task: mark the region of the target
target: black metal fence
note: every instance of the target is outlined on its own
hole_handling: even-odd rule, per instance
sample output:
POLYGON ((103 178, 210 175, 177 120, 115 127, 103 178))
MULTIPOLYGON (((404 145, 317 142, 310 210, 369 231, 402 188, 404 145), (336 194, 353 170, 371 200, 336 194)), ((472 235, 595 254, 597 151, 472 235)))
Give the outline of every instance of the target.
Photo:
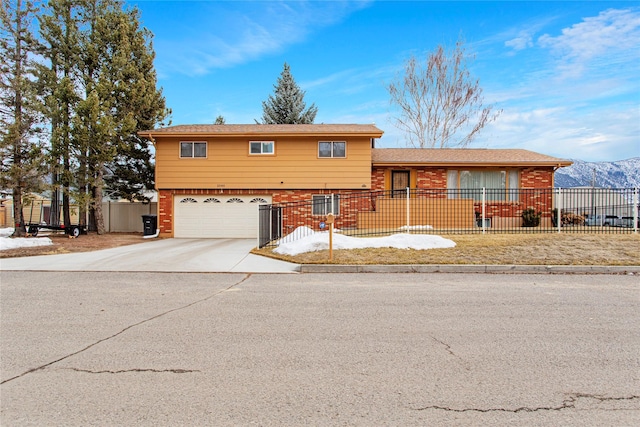
POLYGON ((276 245, 284 239, 295 239, 312 231, 328 231, 327 214, 332 213, 335 219, 334 231, 353 236, 372 236, 399 233, 461 234, 476 233, 548 233, 552 232, 591 233, 637 233, 640 227, 639 214, 638 189, 571 188, 567 189, 408 189, 400 191, 385 191, 338 193, 315 195, 312 200, 260 206, 259 247, 276 245))

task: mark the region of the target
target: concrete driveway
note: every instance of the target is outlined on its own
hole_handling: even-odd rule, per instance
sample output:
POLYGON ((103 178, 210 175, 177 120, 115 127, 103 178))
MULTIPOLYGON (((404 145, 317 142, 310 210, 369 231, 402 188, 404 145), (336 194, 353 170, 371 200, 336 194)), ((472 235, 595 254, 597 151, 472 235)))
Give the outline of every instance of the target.
POLYGON ((257 242, 253 239, 162 239, 147 241, 137 244, 91 252, 4 259, 0 261, 0 270, 63 271, 108 271, 131 272, 224 272, 247 273, 282 273, 299 271, 299 265, 250 254, 257 242))

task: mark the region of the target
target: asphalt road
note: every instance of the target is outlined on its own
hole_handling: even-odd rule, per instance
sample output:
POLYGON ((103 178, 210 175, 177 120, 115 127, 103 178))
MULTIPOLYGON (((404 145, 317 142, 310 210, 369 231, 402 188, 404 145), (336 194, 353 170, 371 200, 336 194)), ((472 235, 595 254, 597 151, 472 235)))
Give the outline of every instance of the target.
POLYGON ((640 426, 640 277, 610 275, 334 274, 216 274, 33 272, 2 271, 0 292, 1 350, 0 421, 1 426, 56 425, 82 426, 141 425, 302 425, 423 426, 511 425, 640 426))

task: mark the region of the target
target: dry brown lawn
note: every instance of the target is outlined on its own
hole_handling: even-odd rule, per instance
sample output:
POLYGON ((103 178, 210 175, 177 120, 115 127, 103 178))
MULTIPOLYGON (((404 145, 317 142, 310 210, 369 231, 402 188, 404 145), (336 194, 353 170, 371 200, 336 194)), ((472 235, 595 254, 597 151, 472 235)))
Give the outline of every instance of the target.
MULTIPOLYGON (((68 253, 94 251, 104 249, 143 242, 142 233, 113 233, 102 235, 98 235, 95 233, 89 233, 85 235, 81 235, 77 238, 70 238, 64 233, 46 235, 52 240, 53 245, 11 249, 0 251, 0 258, 21 257, 30 256, 60 254, 68 253)), ((43 234, 38 237, 46 236, 43 234)))
MULTIPOLYGON (((329 261, 328 251, 313 252, 291 257, 275 254, 268 248, 252 251, 257 254, 297 263, 306 264, 332 263, 339 264, 485 264, 532 265, 640 265, 640 234, 551 234, 441 235, 456 242, 456 248, 423 250, 408 250, 388 248, 377 249, 335 250, 333 254, 333 261, 329 261)), ((73 240, 64 234, 50 235, 54 245, 0 251, 0 258, 56 254, 91 251, 144 242, 140 233, 113 233, 99 236, 93 232, 73 240)))
POLYGON ((513 265, 640 265, 640 234, 550 234, 441 235, 456 242, 456 248, 421 250, 383 248, 379 249, 333 250, 333 261, 329 261, 329 251, 312 252, 293 256, 284 256, 273 253, 271 248, 255 250, 254 253, 302 264, 320 264, 324 263, 345 264, 468 264, 513 265))

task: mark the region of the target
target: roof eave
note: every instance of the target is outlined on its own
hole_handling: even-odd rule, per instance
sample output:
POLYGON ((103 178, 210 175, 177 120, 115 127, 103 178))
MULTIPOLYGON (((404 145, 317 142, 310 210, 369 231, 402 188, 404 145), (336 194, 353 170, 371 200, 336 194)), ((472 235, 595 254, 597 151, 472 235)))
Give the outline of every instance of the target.
POLYGON ((374 161, 372 161, 372 166, 392 166, 390 167, 409 166, 438 167, 529 167, 533 166, 554 167, 563 167, 570 166, 573 162, 564 160, 556 161, 541 161, 495 162, 496 161, 488 162, 474 161, 462 162, 458 161, 446 162, 430 162, 408 161, 374 161))
POLYGON ((258 138, 277 137, 331 137, 358 136, 372 138, 380 138, 384 132, 373 133, 375 132, 294 132, 244 132, 240 133, 228 132, 219 132, 215 133, 207 132, 164 132, 142 131, 137 133, 139 136, 149 138, 149 140, 153 134, 153 138, 164 137, 180 138, 227 137, 254 137, 258 138))

